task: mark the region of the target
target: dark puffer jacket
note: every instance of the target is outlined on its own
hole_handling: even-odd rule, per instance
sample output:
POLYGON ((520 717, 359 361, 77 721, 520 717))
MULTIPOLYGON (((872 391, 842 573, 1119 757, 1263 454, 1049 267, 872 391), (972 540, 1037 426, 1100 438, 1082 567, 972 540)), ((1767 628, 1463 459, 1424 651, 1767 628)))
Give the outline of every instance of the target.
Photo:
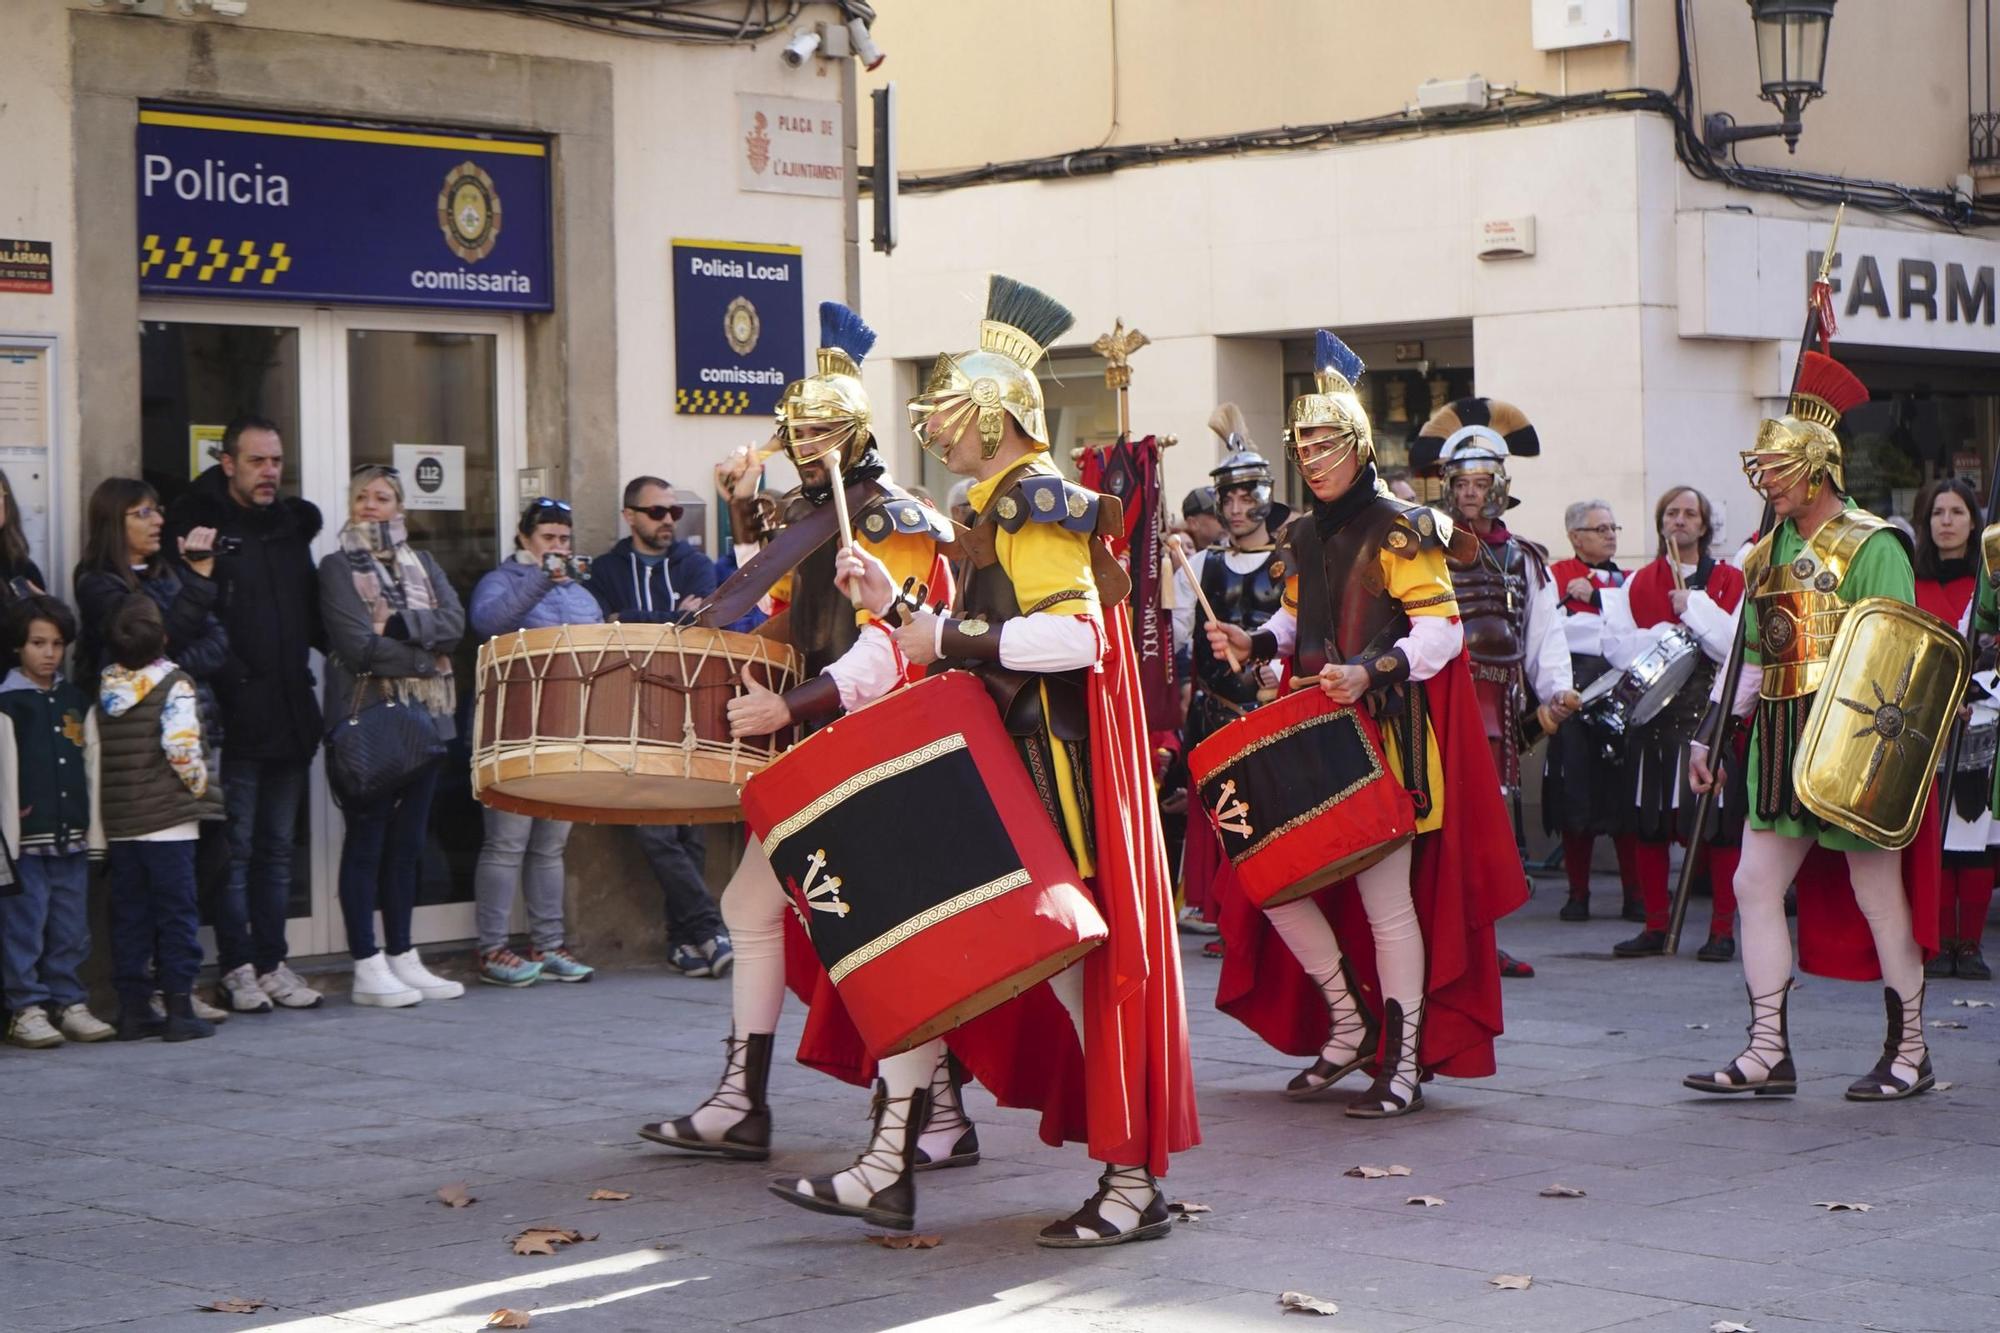
POLYGON ((133 591, 143 592, 160 607, 167 637, 165 655, 179 665, 195 685, 204 734, 209 746, 220 749, 225 735, 215 690, 216 680, 233 670, 229 636, 216 614, 220 589, 214 580, 200 575, 163 553, 155 563, 153 575, 137 579, 136 589, 116 572, 78 567, 73 578, 79 614, 79 646, 74 658, 74 678, 81 687, 94 693, 102 669, 111 662, 103 637, 115 609, 133 591))
MULTIPOLYGON (((308 761, 317 748, 324 728, 308 652, 325 646, 313 544, 323 525, 319 508, 300 497, 282 497, 270 506, 248 507, 233 501, 219 463, 205 471, 169 511, 164 542, 170 549, 193 528, 207 526, 244 542, 238 553, 218 555, 213 569, 221 591, 217 611, 229 638, 231 664, 214 682, 232 758, 308 761)), ((189 664, 170 648, 170 654, 185 667, 189 664)))

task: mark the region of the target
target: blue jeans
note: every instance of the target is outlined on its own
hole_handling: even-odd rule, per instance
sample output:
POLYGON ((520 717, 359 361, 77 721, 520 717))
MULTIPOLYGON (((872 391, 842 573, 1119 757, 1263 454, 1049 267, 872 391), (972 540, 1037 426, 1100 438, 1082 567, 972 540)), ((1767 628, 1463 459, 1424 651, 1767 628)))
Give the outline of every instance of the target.
POLYGON ((214 919, 220 969, 224 974, 250 962, 259 974, 268 974, 287 959, 286 920, 291 888, 297 818, 307 789, 308 763, 266 759, 233 759, 223 756, 222 779, 227 812, 230 865, 225 887, 215 906, 214 919))
POLYGON ((91 946, 87 907, 89 854, 81 850, 64 855, 23 855, 16 861, 21 893, 0 899, 0 975, 4 976, 5 1007, 14 1012, 31 1005, 47 1005, 59 1010, 87 999, 78 974, 91 946))
POLYGON ((357 961, 378 952, 372 921, 379 901, 388 953, 403 954, 411 948, 411 924, 428 827, 429 815, 442 764, 429 764, 398 791, 370 805, 345 809, 346 830, 340 858, 339 893, 350 953, 357 961))
POLYGON ((196 839, 173 841, 114 840, 109 844, 110 926, 115 987, 122 1007, 143 1008, 155 986, 168 995, 189 993, 201 964, 195 871, 196 839), (157 956, 157 974, 150 970, 157 956))
POLYGON ((720 911, 705 882, 705 835, 700 825, 638 825, 634 832, 661 888, 670 943, 702 946, 724 929, 720 911))

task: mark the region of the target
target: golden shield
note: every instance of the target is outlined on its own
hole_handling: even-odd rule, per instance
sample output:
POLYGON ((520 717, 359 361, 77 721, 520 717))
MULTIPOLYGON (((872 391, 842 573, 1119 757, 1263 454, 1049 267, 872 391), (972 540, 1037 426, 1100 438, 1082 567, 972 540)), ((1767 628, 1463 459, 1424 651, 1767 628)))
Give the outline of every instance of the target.
POLYGON ((490 255, 500 233, 502 212, 499 195, 490 175, 470 160, 455 167, 448 173, 437 200, 438 221, 448 247, 464 262, 475 263, 490 255))
POLYGON ((1932 780, 1968 685, 1971 662, 1967 645, 1948 624, 1914 606, 1889 598, 1868 598, 1850 607, 1835 637, 1826 670, 1814 698, 1794 764, 1794 785, 1801 803, 1824 820, 1886 849, 1900 849, 1914 840, 1932 780))

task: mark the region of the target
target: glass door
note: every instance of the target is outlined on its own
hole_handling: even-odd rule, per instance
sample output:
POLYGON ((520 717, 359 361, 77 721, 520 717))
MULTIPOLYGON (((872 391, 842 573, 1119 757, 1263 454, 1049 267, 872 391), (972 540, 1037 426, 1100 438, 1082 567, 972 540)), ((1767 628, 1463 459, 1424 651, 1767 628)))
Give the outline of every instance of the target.
MULTIPOLYGON (((146 302, 142 308, 142 470, 169 506, 215 458, 223 425, 242 412, 277 421, 286 445, 285 494, 305 496, 320 507, 326 521, 315 550, 320 558, 337 550, 352 467, 385 462, 403 470, 411 540, 436 558, 462 602, 510 544, 512 477, 522 458, 521 345, 516 317, 189 302, 146 302)), ((438 787, 414 928, 418 943, 468 939, 472 935, 471 880, 483 827, 469 789, 468 731, 476 647, 469 634, 454 655, 461 735, 447 760, 453 778, 438 787)), ((287 933, 297 954, 338 953, 346 947, 336 895, 342 822, 316 760, 300 838, 287 933)))

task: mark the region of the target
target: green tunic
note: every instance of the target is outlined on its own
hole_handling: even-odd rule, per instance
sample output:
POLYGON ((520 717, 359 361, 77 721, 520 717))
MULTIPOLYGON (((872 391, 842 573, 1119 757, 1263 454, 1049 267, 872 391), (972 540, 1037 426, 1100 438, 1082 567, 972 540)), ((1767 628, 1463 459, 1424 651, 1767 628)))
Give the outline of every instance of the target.
MULTIPOLYGON (((1977 572, 1977 580, 1970 628, 1974 639, 1979 635, 2000 633, 2000 599, 1976 544, 1975 549, 1977 572)), ((1990 808, 1995 818, 2000 818, 2000 764, 1995 764, 1993 770, 1994 785, 1990 797, 1990 808)))
MULTIPOLYGON (((1904 546, 1892 530, 1884 529, 1863 541, 1835 594, 1848 605, 1870 597, 1886 597, 1911 604, 1915 603, 1914 568, 1904 546)), ((1770 821, 1759 816, 1759 781, 1762 728, 1752 727, 1748 765, 1749 827, 1774 831, 1788 837, 1815 838, 1820 846, 1839 851, 1879 850, 1877 845, 1808 814, 1802 820, 1784 816, 1770 821)), ((1770 550, 1770 564, 1775 567, 1791 562, 1806 544, 1789 518, 1777 528, 1770 550)), ((1747 636, 1745 664, 1761 667, 1760 636, 1754 587, 1745 593, 1744 632, 1747 636)), ((1849 509, 1858 507, 1851 499, 1846 502, 1849 509)))

